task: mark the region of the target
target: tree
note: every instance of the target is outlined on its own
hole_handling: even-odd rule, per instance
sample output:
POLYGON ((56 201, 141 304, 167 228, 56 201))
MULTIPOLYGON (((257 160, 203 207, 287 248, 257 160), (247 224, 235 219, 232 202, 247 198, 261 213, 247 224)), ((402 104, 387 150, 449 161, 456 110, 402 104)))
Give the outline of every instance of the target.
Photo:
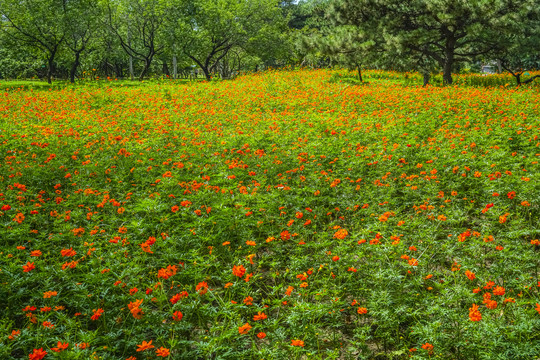
POLYGON ((54 61, 66 36, 65 20, 66 16, 66 2, 62 0, 0 0, 0 11, 5 21, 7 33, 16 41, 19 41, 27 44, 37 49, 45 55, 47 63, 47 81, 51 85, 54 68, 54 61))
POLYGON ((107 16, 107 23, 112 32, 117 36, 124 51, 131 57, 143 62, 143 68, 139 76, 141 82, 150 68, 153 58, 164 50, 165 42, 161 32, 163 25, 162 20, 169 9, 167 5, 167 1, 153 0, 106 0, 105 4, 107 16))
POLYGON ((336 18, 344 25, 352 25, 360 29, 373 20, 377 21, 387 43, 394 43, 396 48, 419 53, 436 62, 443 71, 443 79, 446 84, 451 84, 453 80, 451 75, 457 62, 470 61, 473 57, 488 53, 495 45, 497 40, 493 33, 504 28, 504 24, 521 9, 536 0, 412 0, 406 1, 384 0, 335 0, 333 9, 337 13, 336 18))
POLYGON ((351 69, 357 69, 358 81, 363 82, 362 73, 362 65, 368 62, 373 64, 384 59, 384 40, 379 29, 380 25, 377 21, 373 21, 374 12, 370 14, 371 9, 364 9, 364 15, 365 20, 361 27, 350 24, 343 18, 338 4, 332 3, 325 7, 324 17, 328 20, 321 23, 319 36, 315 38, 315 43, 320 49, 322 53, 329 56, 338 63, 351 69))
POLYGON ((65 30, 66 34, 65 39, 65 45, 72 53, 74 58, 70 70, 70 82, 74 83, 77 70, 81 63, 81 54, 88 49, 88 45, 97 27, 97 21, 99 13, 99 7, 96 7, 94 2, 90 0, 67 1, 66 5, 65 30))
POLYGON ((262 31, 268 32, 273 28, 279 26, 283 21, 275 0, 224 0, 220 1, 210 0, 184 0, 180 6, 176 6, 178 16, 176 27, 178 29, 176 37, 178 46, 186 56, 196 63, 203 72, 207 80, 211 79, 212 72, 216 71, 219 63, 235 48, 240 48, 249 52, 249 44, 260 40, 256 35, 262 31))
POLYGON ((497 34, 497 42, 496 46, 488 55, 485 59, 496 59, 503 69, 509 72, 516 80, 517 86, 533 82, 539 75, 533 76, 524 81, 520 77, 528 72, 526 71, 540 69, 540 3, 538 6, 529 8, 524 7, 514 18, 507 22, 505 31, 502 31, 497 34))

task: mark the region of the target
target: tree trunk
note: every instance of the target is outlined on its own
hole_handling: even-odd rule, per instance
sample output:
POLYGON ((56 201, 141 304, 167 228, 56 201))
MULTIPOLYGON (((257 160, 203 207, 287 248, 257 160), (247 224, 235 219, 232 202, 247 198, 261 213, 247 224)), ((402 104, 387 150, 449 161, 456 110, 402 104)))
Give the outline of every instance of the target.
POLYGON ((80 53, 78 50, 75 54, 75 60, 72 65, 70 72, 70 82, 73 83, 74 83, 75 79, 75 75, 78 67, 80 63, 80 53))
POLYGON ((150 61, 149 59, 145 60, 143 69, 140 74, 138 80, 141 81, 143 80, 149 68, 151 59, 150 61))
POLYGON ((453 83, 452 74, 454 59, 454 42, 452 41, 448 41, 451 43, 447 44, 447 45, 445 53, 445 57, 443 71, 443 83, 446 85, 450 85, 453 83))
MULTIPOLYGON (((129 68, 130 78, 132 82, 134 79, 134 73, 133 60, 133 56, 130 55, 129 58, 129 68)), ((128 47, 131 47, 131 33, 128 25, 127 39, 128 45, 128 47)))
POLYGON ((211 81, 211 73, 210 73, 208 68, 202 68, 202 70, 204 74, 207 81, 211 81))
POLYGON ((497 59, 498 74, 501 74, 502 72, 502 63, 500 59, 497 59))
POLYGON ((176 79, 177 77, 177 60, 176 56, 173 56, 172 62, 173 64, 173 78, 176 79))
POLYGON ((54 62, 54 58, 56 53, 56 47, 49 55, 48 61, 47 76, 47 80, 48 84, 52 84, 52 78, 54 62))
POLYGON ((425 87, 429 84, 430 78, 430 73, 427 72, 423 74, 423 86, 425 87))
POLYGON ((134 73, 133 62, 133 58, 131 55, 129 58, 129 68, 130 78, 133 82, 134 78, 134 73))
POLYGON ((169 78, 170 76, 170 74, 168 66, 166 61, 163 61, 163 71, 162 69, 163 74, 168 76, 169 78))
POLYGON ((445 63, 443 71, 443 83, 446 85, 451 85, 453 81, 452 74, 452 62, 451 62, 447 60, 445 63))
POLYGON ((116 79, 122 79, 123 77, 123 67, 121 63, 117 61, 116 60, 115 65, 116 79))
POLYGON ((361 82, 363 82, 362 74, 361 70, 361 66, 357 64, 356 66, 357 68, 358 76, 358 80, 361 82))

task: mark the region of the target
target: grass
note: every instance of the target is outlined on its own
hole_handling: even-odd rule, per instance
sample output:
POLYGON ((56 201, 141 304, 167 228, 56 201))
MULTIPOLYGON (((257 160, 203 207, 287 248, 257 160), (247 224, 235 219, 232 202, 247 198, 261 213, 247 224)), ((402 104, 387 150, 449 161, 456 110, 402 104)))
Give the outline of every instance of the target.
POLYGON ((411 359, 532 359, 540 353, 539 205, 540 97, 536 88, 454 86, 440 87, 404 86, 404 74, 367 72, 366 78, 389 78, 362 86, 338 81, 349 73, 324 70, 276 71, 244 76, 233 81, 192 83, 150 82, 140 86, 117 86, 116 82, 38 89, 21 88, 21 83, 0 83, 5 92, 0 100, 0 288, 0 358, 25 359, 411 359))

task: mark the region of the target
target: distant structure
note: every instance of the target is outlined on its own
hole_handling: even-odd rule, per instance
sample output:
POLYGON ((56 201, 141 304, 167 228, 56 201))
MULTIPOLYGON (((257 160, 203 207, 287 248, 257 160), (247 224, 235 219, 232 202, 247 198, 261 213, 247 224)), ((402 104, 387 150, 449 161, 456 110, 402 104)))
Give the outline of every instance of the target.
POLYGON ((481 73, 486 75, 490 74, 501 73, 502 69, 501 65, 499 61, 492 61, 485 63, 481 64, 481 73))

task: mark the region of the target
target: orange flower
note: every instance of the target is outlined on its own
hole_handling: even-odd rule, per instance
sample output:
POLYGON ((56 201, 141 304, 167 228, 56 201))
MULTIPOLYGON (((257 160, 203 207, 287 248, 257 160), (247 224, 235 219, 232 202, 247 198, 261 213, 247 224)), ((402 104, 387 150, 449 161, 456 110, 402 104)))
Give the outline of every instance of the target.
POLYGON ((254 315, 253 320, 256 321, 263 320, 267 319, 268 316, 264 313, 259 311, 257 315, 254 315))
POLYGON ((358 314, 367 314, 367 308, 361 307, 359 307, 357 311, 358 314))
POLYGON ((304 341, 297 339, 292 339, 291 342, 291 346, 305 347, 303 346, 305 346, 304 341))
POLYGON ((56 347, 52 347, 51 350, 55 352, 60 352, 68 348, 69 344, 70 343, 63 343, 60 341, 59 340, 56 347))
POLYGON ((42 255, 42 252, 39 250, 35 250, 31 252, 30 255, 30 256, 34 257, 38 257, 42 255))
POLYGON ((434 347, 433 345, 429 343, 426 343, 422 345, 422 348, 426 350, 430 353, 432 353, 434 347))
POLYGON ((143 341, 142 344, 136 346, 138 347, 136 351, 139 352, 144 351, 148 349, 154 348, 154 345, 152 345, 152 340, 148 341, 150 342, 143 341))
POLYGON ((469 317, 472 322, 480 321, 482 318, 481 314, 478 309, 478 305, 474 304, 473 304, 471 308, 469 308, 469 317))
POLYGON ((183 319, 183 314, 179 311, 175 311, 173 314, 173 320, 176 321, 181 321, 182 317, 183 319))
POLYGON ((240 334, 245 334, 251 330, 252 326, 249 325, 249 323, 246 323, 238 328, 239 335, 240 334))
POLYGON ((348 234, 348 231, 345 229, 339 229, 334 235, 333 237, 341 240, 345 238, 348 234))
POLYGON ((487 300, 485 301, 484 301, 486 305, 487 308, 489 309, 493 309, 497 308, 497 301, 491 300, 487 300))
POLYGON ((494 290, 493 289, 493 294, 496 295, 504 295, 505 293, 505 289, 504 287, 496 286, 494 290))
POLYGON ((43 297, 44 298, 50 298, 54 296, 57 296, 57 292, 55 291, 46 291, 48 292, 44 292, 43 297))
POLYGON ((156 356, 161 357, 165 357, 169 356, 170 352, 170 350, 166 348, 162 347, 160 347, 160 348, 156 350, 156 356))
POLYGON ((20 213, 19 212, 13 220, 14 221, 20 224, 21 223, 23 222, 25 218, 24 214, 20 213))
POLYGON ((23 272, 29 272, 34 269, 35 269, 35 266, 33 262, 32 263, 28 262, 27 263, 26 265, 23 265, 23 272))
POLYGON ((247 297, 242 301, 247 305, 252 305, 253 298, 251 296, 247 296, 249 297, 247 297))
POLYGON ((289 296, 290 296, 292 292, 294 289, 294 287, 290 286, 289 285, 286 291, 286 295, 289 296))
POLYGON ((244 265, 240 265, 238 266, 234 265, 232 270, 233 274, 234 275, 240 278, 245 274, 246 270, 243 266, 244 265))
POLYGON ((196 290, 200 295, 204 295, 208 290, 208 284, 204 281, 202 282, 201 282, 196 286, 196 290))
POLYGON ((158 270, 158 278, 168 279, 169 277, 173 276, 177 273, 178 267, 177 269, 176 265, 168 265, 166 269, 162 268, 163 269, 158 270))
POLYGON ((128 305, 128 307, 130 311, 135 319, 141 319, 144 313, 140 307, 138 307, 142 304, 143 300, 144 299, 139 299, 134 302, 130 302, 128 305))
POLYGON ((418 260, 417 260, 413 258, 410 258, 412 259, 408 260, 409 265, 414 267, 418 265, 418 260))
POLYGON ((11 335, 8 336, 8 339, 11 340, 15 339, 19 334, 20 336, 20 330, 12 330, 11 335))
POLYGON ((471 281, 475 279, 475 274, 472 272, 468 270, 465 273, 465 274, 471 281))
POLYGON ((540 304, 538 303, 536 303, 536 307, 535 309, 540 315, 540 304))
POLYGON ((100 308, 98 309, 94 309, 92 310, 94 314, 92 315, 91 320, 95 321, 96 320, 104 313, 104 310, 100 308))
POLYGON ((258 338, 260 339, 264 339, 266 337, 266 333, 262 332, 259 332, 257 335, 258 338))
POLYGON ((47 352, 42 349, 44 348, 39 348, 41 349, 33 349, 33 351, 30 355, 29 353, 29 360, 40 360, 44 358, 47 353, 47 352))
POLYGON ((281 232, 280 236, 283 241, 289 240, 291 236, 291 235, 288 230, 285 230, 281 232))

